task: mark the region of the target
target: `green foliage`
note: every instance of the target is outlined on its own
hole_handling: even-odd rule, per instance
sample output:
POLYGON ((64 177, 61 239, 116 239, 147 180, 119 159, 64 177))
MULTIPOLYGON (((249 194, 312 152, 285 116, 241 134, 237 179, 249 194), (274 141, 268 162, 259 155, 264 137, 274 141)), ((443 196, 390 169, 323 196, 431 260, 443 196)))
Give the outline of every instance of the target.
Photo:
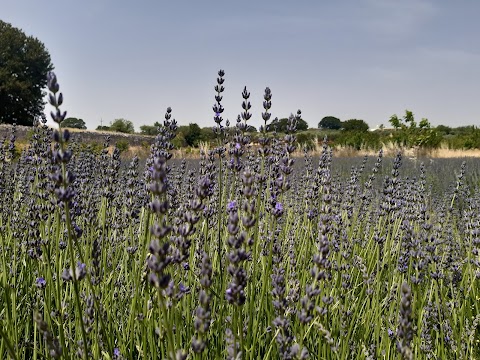
POLYGON ((176 136, 175 137, 172 141, 173 146, 177 149, 187 147, 187 144, 184 135, 184 133, 178 131, 176 136))
POLYGON ((443 125, 438 125, 435 129, 437 132, 443 135, 449 135, 453 133, 453 129, 451 127, 443 125))
POLYGON ((184 137, 186 142, 188 146, 195 147, 197 147, 200 141, 202 141, 202 132, 200 127, 195 123, 190 123, 186 128, 184 133, 184 137))
POLYGON ((26 36, 22 30, 0 20, 0 123, 16 123, 20 125, 32 126, 35 119, 39 119, 43 115, 44 103, 43 99, 45 95, 44 89, 47 81, 46 76, 47 72, 53 70, 50 56, 43 43, 31 36, 26 36))
POLYGON ((369 130, 369 126, 364 120, 356 119, 352 119, 342 122, 342 129, 346 131, 355 131, 366 132, 369 130))
POLYGON ((128 151, 130 145, 128 141, 121 139, 123 140, 118 140, 115 145, 121 153, 128 151))
POLYGON ((297 123, 296 131, 301 131, 308 130, 309 127, 307 122, 304 120, 300 118, 297 123))
POLYGON ((440 144, 442 141, 443 137, 434 130, 429 127, 425 128, 420 128, 420 131, 418 131, 416 142, 417 146, 423 147, 426 148, 437 148, 440 144))
POLYGON ((469 126, 463 126, 455 128, 452 129, 452 134, 457 135, 468 135, 472 133, 475 129, 475 126, 471 125, 469 126))
POLYGON ((402 123, 400 118, 395 114, 393 115, 392 115, 389 121, 393 128, 398 129, 402 128, 402 123))
MULTIPOLYGON (((271 132, 272 131, 277 130, 275 131, 280 132, 284 133, 287 132, 288 120, 288 118, 277 119, 276 117, 267 127, 267 131, 271 132)), ((304 120, 300 118, 297 123, 297 126, 296 130, 299 131, 303 131, 308 129, 308 123, 304 120)))
POLYGON ((87 129, 86 125, 84 121, 84 120, 72 117, 71 117, 64 119, 61 124, 62 127, 72 128, 83 129, 87 129))
POLYGON ((140 133, 144 135, 156 136, 158 134, 158 130, 162 125, 161 123, 157 121, 152 125, 144 125, 140 126, 140 133))
POLYGON ((178 126, 176 138, 180 138, 173 144, 177 147, 179 146, 175 145, 180 143, 183 144, 179 147, 184 147, 188 146, 188 145, 185 138, 185 134, 189 133, 188 132, 188 125, 182 125, 178 126))
POLYGON ((143 125, 141 126, 140 127, 140 132, 142 135, 146 135, 155 136, 158 134, 158 127, 154 125, 153 126, 149 125, 143 125))
POLYGON ((111 131, 110 127, 108 126, 104 126, 101 125, 97 126, 96 130, 99 131, 111 131))
POLYGON ((342 124, 341 120, 335 117, 331 116, 325 116, 318 124, 318 128, 323 129, 325 129, 338 130, 342 128, 342 124))
POLYGON ((80 151, 90 153, 96 155, 100 155, 102 150, 103 150, 103 146, 101 143, 95 142, 82 142, 78 145, 80 145, 80 151))
MULTIPOLYGON (((465 129, 460 129, 458 134, 447 138, 446 141, 449 149, 480 149, 480 129, 474 126, 470 126, 468 132, 462 131, 465 129)), ((456 132, 458 128, 454 129, 451 130, 456 132)))
POLYGON ((203 127, 202 130, 202 141, 209 142, 213 141, 216 139, 216 135, 214 132, 212 127, 203 127))
POLYGON ((377 150, 381 149, 381 136, 378 132, 351 131, 347 131, 341 133, 336 140, 335 143, 344 146, 352 148, 356 150, 366 149, 377 150))
POLYGON ((395 144, 405 147, 411 147, 416 146, 428 148, 435 148, 442 142, 442 136, 432 127, 427 119, 423 118, 418 125, 415 119, 412 111, 406 110, 403 118, 400 118, 396 115, 392 115, 389 121, 390 123, 395 129, 392 135, 392 139, 395 144))
POLYGON ((211 143, 211 142, 216 140, 216 137, 213 131, 212 127, 208 127, 200 128, 198 124, 194 123, 190 123, 189 125, 183 125, 178 127, 177 134, 176 138, 173 141, 173 143, 176 148, 187 147, 197 147, 203 142, 211 143))
POLYGON ((296 134, 297 143, 298 143, 300 149, 306 148, 309 150, 313 149, 315 145, 316 136, 314 134, 307 132, 301 132, 296 134))
POLYGON ((134 133, 134 126, 132 122, 128 120, 121 118, 117 119, 115 119, 113 123, 110 124, 110 130, 113 131, 123 133, 127 133, 129 134, 134 133))

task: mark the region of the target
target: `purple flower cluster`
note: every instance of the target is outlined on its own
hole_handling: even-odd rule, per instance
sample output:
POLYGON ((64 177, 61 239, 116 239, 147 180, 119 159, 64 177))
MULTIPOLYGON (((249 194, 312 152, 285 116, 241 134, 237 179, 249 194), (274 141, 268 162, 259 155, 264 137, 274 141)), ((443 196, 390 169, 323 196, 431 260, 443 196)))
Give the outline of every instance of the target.
POLYGON ((260 358, 296 359, 381 358, 477 358, 480 281, 480 198, 476 159, 412 162, 400 151, 392 158, 380 150, 377 157, 339 158, 325 137, 319 153, 301 146, 297 129, 303 113, 291 114, 288 119, 272 119, 272 91, 266 87, 263 97, 262 126, 257 135, 249 122, 255 121, 250 91, 243 87, 241 110, 234 125, 224 118, 225 73, 219 70, 215 88, 214 127, 210 149, 201 148, 199 160, 176 158, 177 124, 169 107, 147 156, 130 158, 113 144, 114 135, 105 137, 103 144, 83 144, 78 133, 61 128, 67 113, 60 110, 63 100, 55 75, 49 74, 51 116, 61 129, 54 131, 44 125, 32 128, 30 145, 19 152, 16 142, 21 129, 14 125, 0 146, 0 297, 6 300, 1 308, 0 358, 130 359, 156 357, 173 359, 260 358))

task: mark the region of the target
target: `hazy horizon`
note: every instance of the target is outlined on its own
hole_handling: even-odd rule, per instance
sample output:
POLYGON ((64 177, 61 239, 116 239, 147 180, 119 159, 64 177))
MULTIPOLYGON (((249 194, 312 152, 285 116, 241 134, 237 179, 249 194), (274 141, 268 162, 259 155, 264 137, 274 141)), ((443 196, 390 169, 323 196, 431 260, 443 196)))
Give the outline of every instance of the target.
POLYGON ((151 1, 136 2, 104 0, 78 2, 54 0, 47 3, 30 0, 0 1, 2 11, 0 18, 43 42, 50 53, 65 101, 62 107, 70 116, 85 119, 88 129, 94 129, 103 121, 104 126, 117 118, 131 119, 137 132, 140 126, 163 120, 166 108, 170 106, 179 124, 197 123, 201 126, 213 126, 214 87, 218 70, 225 69, 224 118, 234 122, 241 109, 243 87, 250 91, 253 117, 250 123, 257 127, 262 124, 261 115, 264 89, 268 86, 272 91, 272 116, 282 118, 301 109, 304 119, 314 128, 324 116, 336 116, 342 120, 363 119, 373 128, 381 124, 388 126, 391 114, 403 115, 406 109, 412 110, 418 121, 427 117, 432 124, 453 126, 480 125, 480 101, 476 100, 480 89, 480 44, 476 38, 480 25, 476 19, 480 11, 480 2, 463 0, 458 2, 417 0, 370 0, 327 2, 305 1, 292 2, 264 1, 223 2, 151 1))

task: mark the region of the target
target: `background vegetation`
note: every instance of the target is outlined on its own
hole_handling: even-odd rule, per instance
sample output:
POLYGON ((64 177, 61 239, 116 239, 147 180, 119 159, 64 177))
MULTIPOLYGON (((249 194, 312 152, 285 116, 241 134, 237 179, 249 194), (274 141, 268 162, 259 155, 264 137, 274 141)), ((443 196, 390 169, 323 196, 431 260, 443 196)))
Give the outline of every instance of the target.
POLYGON ((7 23, 0 20, 0 123, 27 125, 33 125, 35 120, 39 120, 43 117, 45 89, 47 83, 46 74, 54 68, 51 62, 50 55, 42 42, 7 23))

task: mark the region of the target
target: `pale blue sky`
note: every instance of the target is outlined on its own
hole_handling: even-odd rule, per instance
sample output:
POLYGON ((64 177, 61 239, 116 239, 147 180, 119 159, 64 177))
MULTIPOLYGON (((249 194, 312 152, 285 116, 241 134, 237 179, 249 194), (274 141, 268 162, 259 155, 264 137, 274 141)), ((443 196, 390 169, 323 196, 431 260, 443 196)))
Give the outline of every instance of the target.
POLYGON ((333 115, 342 119, 361 118, 374 127, 382 123, 386 125, 391 114, 403 115, 405 109, 412 110, 418 120, 426 116, 434 125, 480 125, 480 0, 365 0, 311 1, 249 0, 243 1, 79 0, 0 0, 0 19, 40 39, 50 52, 65 100, 63 108, 72 116, 83 118, 90 129, 118 118, 130 119, 138 130, 140 125, 162 120, 167 107, 171 106, 179 124, 197 123, 202 126, 213 126, 214 85, 218 69, 225 69, 224 117, 233 122, 241 111, 241 91, 245 85, 251 93, 252 125, 260 125, 264 88, 269 85, 273 94, 272 115, 281 118, 301 108, 305 120, 314 128, 324 116, 333 115))

